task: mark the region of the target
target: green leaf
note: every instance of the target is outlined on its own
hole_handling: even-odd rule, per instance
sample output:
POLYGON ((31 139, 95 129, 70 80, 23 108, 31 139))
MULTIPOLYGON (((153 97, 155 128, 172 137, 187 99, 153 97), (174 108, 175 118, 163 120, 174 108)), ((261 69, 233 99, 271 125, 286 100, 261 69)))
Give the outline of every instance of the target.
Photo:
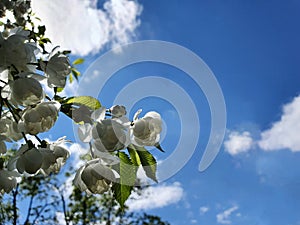
POLYGON ((58 93, 63 91, 65 89, 61 87, 57 87, 57 91, 58 93))
POLYGON ((124 208, 125 201, 127 200, 130 195, 136 180, 136 174, 137 168, 133 164, 130 159, 128 155, 123 152, 119 152, 117 155, 120 159, 120 163, 116 166, 114 166, 114 169, 120 174, 120 178, 118 183, 114 183, 112 187, 113 192, 115 198, 122 208, 124 208))
POLYGON ((153 180, 153 181, 158 182, 156 176, 157 164, 156 160, 152 154, 143 147, 139 147, 134 145, 129 145, 132 146, 133 146, 136 151, 138 155, 142 166, 147 176, 148 177, 153 180))
POLYGON ((39 38, 39 43, 42 44, 51 43, 51 40, 48 38, 41 38, 40 40, 39 38))
POLYGON ((159 150, 162 152, 165 152, 162 148, 160 144, 158 143, 157 142, 154 146, 159 150))
POLYGON ((140 158, 134 146, 134 144, 133 146, 132 144, 127 147, 127 148, 131 158, 132 163, 136 166, 140 166, 141 164, 140 158))
POLYGON ((75 60, 71 63, 74 65, 78 65, 83 63, 84 61, 84 59, 83 58, 79 58, 75 60))
POLYGON ((61 53, 65 55, 71 54, 71 51, 70 50, 66 50, 61 53))
POLYGON ((100 108, 101 106, 100 102, 95 98, 88 96, 80 96, 76 97, 71 97, 65 100, 64 104, 69 104, 76 105, 80 106, 83 105, 93 110, 100 108))
POLYGON ((78 80, 78 77, 82 74, 80 72, 73 67, 72 69, 71 67, 71 71, 75 78, 78 80))
POLYGON ((74 79, 72 73, 69 75, 69 82, 72 83, 74 79))
POLYGON ((136 179, 136 173, 137 169, 135 165, 132 163, 130 158, 127 154, 123 152, 120 152, 116 155, 120 158, 119 171, 118 171, 120 175, 120 183, 123 184, 131 186, 134 186, 136 179))
POLYGON ((112 189, 114 197, 119 204, 122 210, 123 208, 124 210, 124 205, 126 200, 127 200, 130 195, 133 188, 132 186, 123 185, 119 183, 114 183, 112 187, 112 189))
POLYGON ((46 28, 45 26, 38 26, 38 33, 41 37, 42 36, 45 34, 46 28))

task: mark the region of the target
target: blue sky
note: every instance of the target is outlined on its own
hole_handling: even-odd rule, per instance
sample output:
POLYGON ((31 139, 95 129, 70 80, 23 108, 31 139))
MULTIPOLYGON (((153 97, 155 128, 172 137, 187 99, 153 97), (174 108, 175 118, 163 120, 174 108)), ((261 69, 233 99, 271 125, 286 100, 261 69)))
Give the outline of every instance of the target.
MULTIPOLYGON (((127 22, 133 36, 124 41, 155 39, 176 43, 189 49, 202 58, 213 72, 219 83, 225 99, 227 114, 227 128, 225 143, 216 159, 210 167, 201 174, 197 169, 208 139, 211 124, 208 103, 201 89, 183 72, 173 67, 158 63, 143 63, 129 66, 117 72, 104 87, 99 97, 104 106, 110 107, 119 91, 127 84, 142 77, 153 76, 163 77, 180 85, 190 96, 196 106, 200 121, 201 130, 197 147, 191 159, 178 173, 156 187, 160 188, 151 198, 163 201, 152 209, 147 198, 141 200, 146 212, 157 214, 172 224, 232 224, 247 225, 251 224, 264 225, 295 225, 300 224, 299 210, 300 206, 300 165, 300 145, 297 135, 300 125, 299 99, 300 69, 299 63, 300 41, 299 14, 300 2, 295 0, 283 1, 240 1, 236 0, 224 1, 199 1, 195 0, 179 1, 139 0, 137 4, 143 8, 135 11, 140 24, 134 19, 127 22)), ((154 153, 160 161, 166 159, 175 148, 180 135, 190 136, 193 132, 193 121, 182 121, 189 123, 191 134, 180 134, 179 111, 166 99, 150 97, 139 100, 130 110, 130 118, 138 108, 143 108, 145 112, 155 110, 161 113, 167 129, 162 144, 167 153, 154 153)), ((80 69, 84 72, 90 64, 110 48, 104 41, 97 54, 85 53, 86 63, 80 69)), ((51 136, 59 136, 63 133, 59 127, 66 122, 62 119, 61 123, 56 125, 57 131, 51 136)), ((103 1, 98 1, 98 7, 103 7, 103 1)), ((73 136, 72 129, 64 131, 73 136)), ((117 39, 116 44, 125 39, 117 39)), ((124 34, 116 33, 116 37, 124 34)))

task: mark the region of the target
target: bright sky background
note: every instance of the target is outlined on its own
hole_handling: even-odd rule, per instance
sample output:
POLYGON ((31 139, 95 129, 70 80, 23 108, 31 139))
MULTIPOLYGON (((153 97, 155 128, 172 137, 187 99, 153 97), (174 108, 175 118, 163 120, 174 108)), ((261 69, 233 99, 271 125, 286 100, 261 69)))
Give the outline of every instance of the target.
MULTIPOLYGON (((146 190, 145 196, 136 202, 128 202, 132 210, 141 210, 158 215, 175 225, 189 224, 288 225, 300 225, 300 191, 300 140, 299 136, 300 124, 300 64, 299 60, 300 44, 300 2, 296 0, 280 1, 246 1, 232 0, 228 1, 208 0, 204 1, 190 0, 186 1, 178 0, 167 1, 151 0, 128 1, 124 0, 110 0, 104 1, 82 0, 48 1, 34 0, 34 7, 47 26, 49 38, 62 47, 71 49, 74 54, 84 56, 87 62, 80 68, 83 73, 91 63, 111 47, 137 40, 145 40, 152 39, 173 42, 189 49, 202 58, 214 73, 222 89, 226 103, 227 113, 227 133, 220 153, 210 167, 201 174, 197 169, 208 139, 210 127, 210 111, 206 100, 201 90, 181 71, 169 66, 156 63, 147 63, 131 66, 116 73, 104 88, 99 97, 103 105, 110 107, 120 89, 136 79, 149 76, 161 76, 179 84, 191 97, 197 107, 201 126, 199 143, 190 161, 173 177, 146 190)), ((135 110, 142 107, 144 111, 155 110, 162 114, 166 129, 162 143, 166 153, 155 152, 156 157, 161 161, 167 158, 175 148, 180 134, 179 112, 165 99, 151 97, 142 99, 129 110, 131 119, 135 110)), ((66 121, 61 117, 50 136, 54 139, 65 134, 72 139, 73 133, 70 121, 66 121)), ((190 134, 181 134, 189 137, 193 132, 193 121, 184 121, 190 123, 190 134)))

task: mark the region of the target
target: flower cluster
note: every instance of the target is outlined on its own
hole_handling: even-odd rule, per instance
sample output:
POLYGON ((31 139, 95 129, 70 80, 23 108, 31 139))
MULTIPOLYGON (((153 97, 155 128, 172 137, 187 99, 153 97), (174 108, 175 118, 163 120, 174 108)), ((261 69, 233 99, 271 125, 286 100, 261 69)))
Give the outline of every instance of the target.
POLYGON ((129 196, 132 187, 137 180, 137 167, 142 166, 147 176, 156 182, 156 161, 152 154, 146 150, 144 146, 154 146, 162 150, 159 144, 162 127, 161 116, 152 110, 139 119, 141 110, 137 111, 132 120, 126 117, 127 112, 124 106, 116 105, 108 109, 104 108, 97 99, 89 96, 74 96, 68 97, 60 95, 69 78, 70 83, 75 76, 76 80, 80 74, 73 66, 82 63, 82 59, 76 60, 71 64, 68 57, 69 51, 58 51, 56 47, 50 52, 45 51, 45 45, 51 41, 44 37, 46 26, 38 26, 37 30, 30 18, 30 24, 26 24, 31 16, 29 11, 30 3, 26 0, 19 1, 4 1, 0 3, 0 27, 4 29, 0 31, 0 193, 9 192, 17 186, 23 176, 31 176, 40 175, 47 176, 53 173, 58 173, 69 157, 69 151, 61 145, 65 142, 64 137, 53 143, 40 139, 39 134, 50 130, 55 124, 60 113, 63 113, 79 125, 78 135, 82 142, 89 143, 90 150, 89 155, 90 160, 77 171, 74 181, 75 185, 89 194, 100 194, 112 188, 117 201, 122 205, 129 196), (15 21, 2 21, 7 10, 13 11, 15 21), (20 148, 15 151, 8 151, 12 142, 24 141, 20 148), (36 144, 31 140, 36 140, 36 144))
POLYGON ((43 141, 38 138, 38 134, 47 131, 53 127, 58 117, 61 107, 61 103, 50 97, 45 93, 44 88, 47 83, 50 88, 63 88, 66 84, 67 77, 71 72, 71 65, 67 56, 59 52, 55 51, 48 54, 41 54, 40 47, 30 38, 31 32, 20 27, 10 29, 6 29, 0 33, 0 93, 1 97, 0 120, 0 156, 4 156, 7 152, 7 143, 21 140, 22 138, 26 141, 10 160, 1 161, 0 170, 0 192, 8 192, 16 186, 20 174, 28 174, 33 175, 39 173, 46 175, 58 172, 69 156, 68 152, 65 148, 58 146, 56 142, 51 144, 43 141), (36 146, 27 138, 31 135, 36 138, 40 143, 36 146))
POLYGON ((108 190, 110 183, 117 179, 117 173, 107 166, 118 162, 118 160, 113 158, 112 153, 126 148, 131 144, 142 147, 159 145, 160 135, 162 128, 161 116, 156 112, 153 111, 146 113, 144 117, 138 118, 142 110, 139 110, 134 116, 133 122, 126 117, 126 109, 124 106, 116 105, 107 110, 103 107, 93 112, 90 117, 91 118, 90 122, 79 125, 78 132, 79 139, 84 142, 90 143, 91 151, 93 159, 78 170, 74 183, 77 186, 83 191, 90 193, 102 193, 108 190))

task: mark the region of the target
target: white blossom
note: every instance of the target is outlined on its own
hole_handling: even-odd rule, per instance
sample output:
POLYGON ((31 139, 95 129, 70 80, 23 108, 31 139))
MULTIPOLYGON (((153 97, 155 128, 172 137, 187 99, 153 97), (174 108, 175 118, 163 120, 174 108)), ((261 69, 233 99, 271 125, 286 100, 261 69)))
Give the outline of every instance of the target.
POLYGON ((26 42, 24 41, 28 40, 29 31, 25 31, 20 28, 15 28, 6 39, 0 33, 0 67, 8 67, 12 66, 19 71, 29 71, 33 68, 28 64, 36 62, 36 58, 35 54, 37 53, 38 49, 34 43, 26 42))
POLYGON ((48 144, 47 148, 39 148, 40 152, 43 156, 43 161, 41 167, 42 170, 41 171, 43 174, 48 175, 53 172, 54 173, 58 173, 63 165, 64 165, 70 154, 68 150, 62 147, 55 144, 48 144))
POLYGON ((44 102, 40 103, 34 107, 28 107, 24 112, 20 121, 19 122, 18 127, 20 131, 34 135, 35 135, 42 132, 48 131, 55 123, 57 119, 59 110, 60 109, 60 105, 58 102, 54 101, 50 101, 48 102, 44 102))
POLYGON ((19 132, 17 124, 10 116, 12 116, 9 114, 0 119, 0 135, 4 136, 3 140, 11 142, 12 141, 17 141, 21 139, 22 139, 23 136, 22 136, 21 132, 19 132))
POLYGON ((4 192, 8 193, 17 186, 18 181, 17 177, 20 175, 14 171, 10 171, 2 169, 0 169, 0 193, 3 192, 4 192))
POLYGON ((48 86, 51 87, 64 87, 66 83, 66 78, 71 72, 71 68, 70 63, 68 57, 63 54, 59 53, 55 53, 52 57, 51 56, 48 62, 41 62, 41 67, 45 73, 48 79, 48 86))
POLYGON ((89 194, 101 194, 105 192, 109 189, 111 183, 115 181, 116 178, 114 172, 108 167, 99 163, 99 160, 94 160, 90 161, 85 165, 80 168, 77 172, 75 178, 73 182, 75 186, 76 186, 82 191, 86 191, 88 195, 89 194))
POLYGON ((18 104, 24 106, 34 105, 40 102, 44 97, 44 93, 42 87, 42 85, 38 81, 33 78, 20 78, 14 81, 10 82, 11 92, 11 96, 12 100, 16 102, 18 104))
POLYGON ((158 113, 153 111, 146 113, 146 114, 143 118, 139 119, 138 118, 138 117, 141 112, 141 110, 139 110, 135 115, 134 117, 133 126, 131 129, 131 138, 133 143, 139 146, 152 146, 156 145, 159 141, 160 139, 160 135, 162 128, 162 124, 161 117, 158 113))
POLYGON ((0 87, 4 87, 8 82, 9 71, 8 69, 4 69, 0 68, 0 87))
POLYGON ((111 152, 123 149, 127 144, 127 139, 128 139, 126 134, 125 129, 121 124, 117 122, 113 119, 105 119, 98 122, 94 125, 94 126, 92 130, 93 142, 93 146, 98 150, 104 152, 106 151, 111 152))
POLYGON ((7 148, 5 142, 2 140, 4 139, 0 134, 0 154, 5 154, 7 150, 7 148))
POLYGON ((92 132, 93 126, 91 124, 87 123, 79 125, 78 130, 78 136, 81 141, 87 143, 91 141, 92 139, 92 132))
POLYGON ((38 149, 33 146, 28 145, 30 144, 24 144, 26 145, 22 145, 18 152, 17 157, 16 163, 16 167, 19 173, 21 173, 21 174, 25 172, 29 174, 35 174, 38 172, 42 165, 43 161, 43 156, 38 149))

